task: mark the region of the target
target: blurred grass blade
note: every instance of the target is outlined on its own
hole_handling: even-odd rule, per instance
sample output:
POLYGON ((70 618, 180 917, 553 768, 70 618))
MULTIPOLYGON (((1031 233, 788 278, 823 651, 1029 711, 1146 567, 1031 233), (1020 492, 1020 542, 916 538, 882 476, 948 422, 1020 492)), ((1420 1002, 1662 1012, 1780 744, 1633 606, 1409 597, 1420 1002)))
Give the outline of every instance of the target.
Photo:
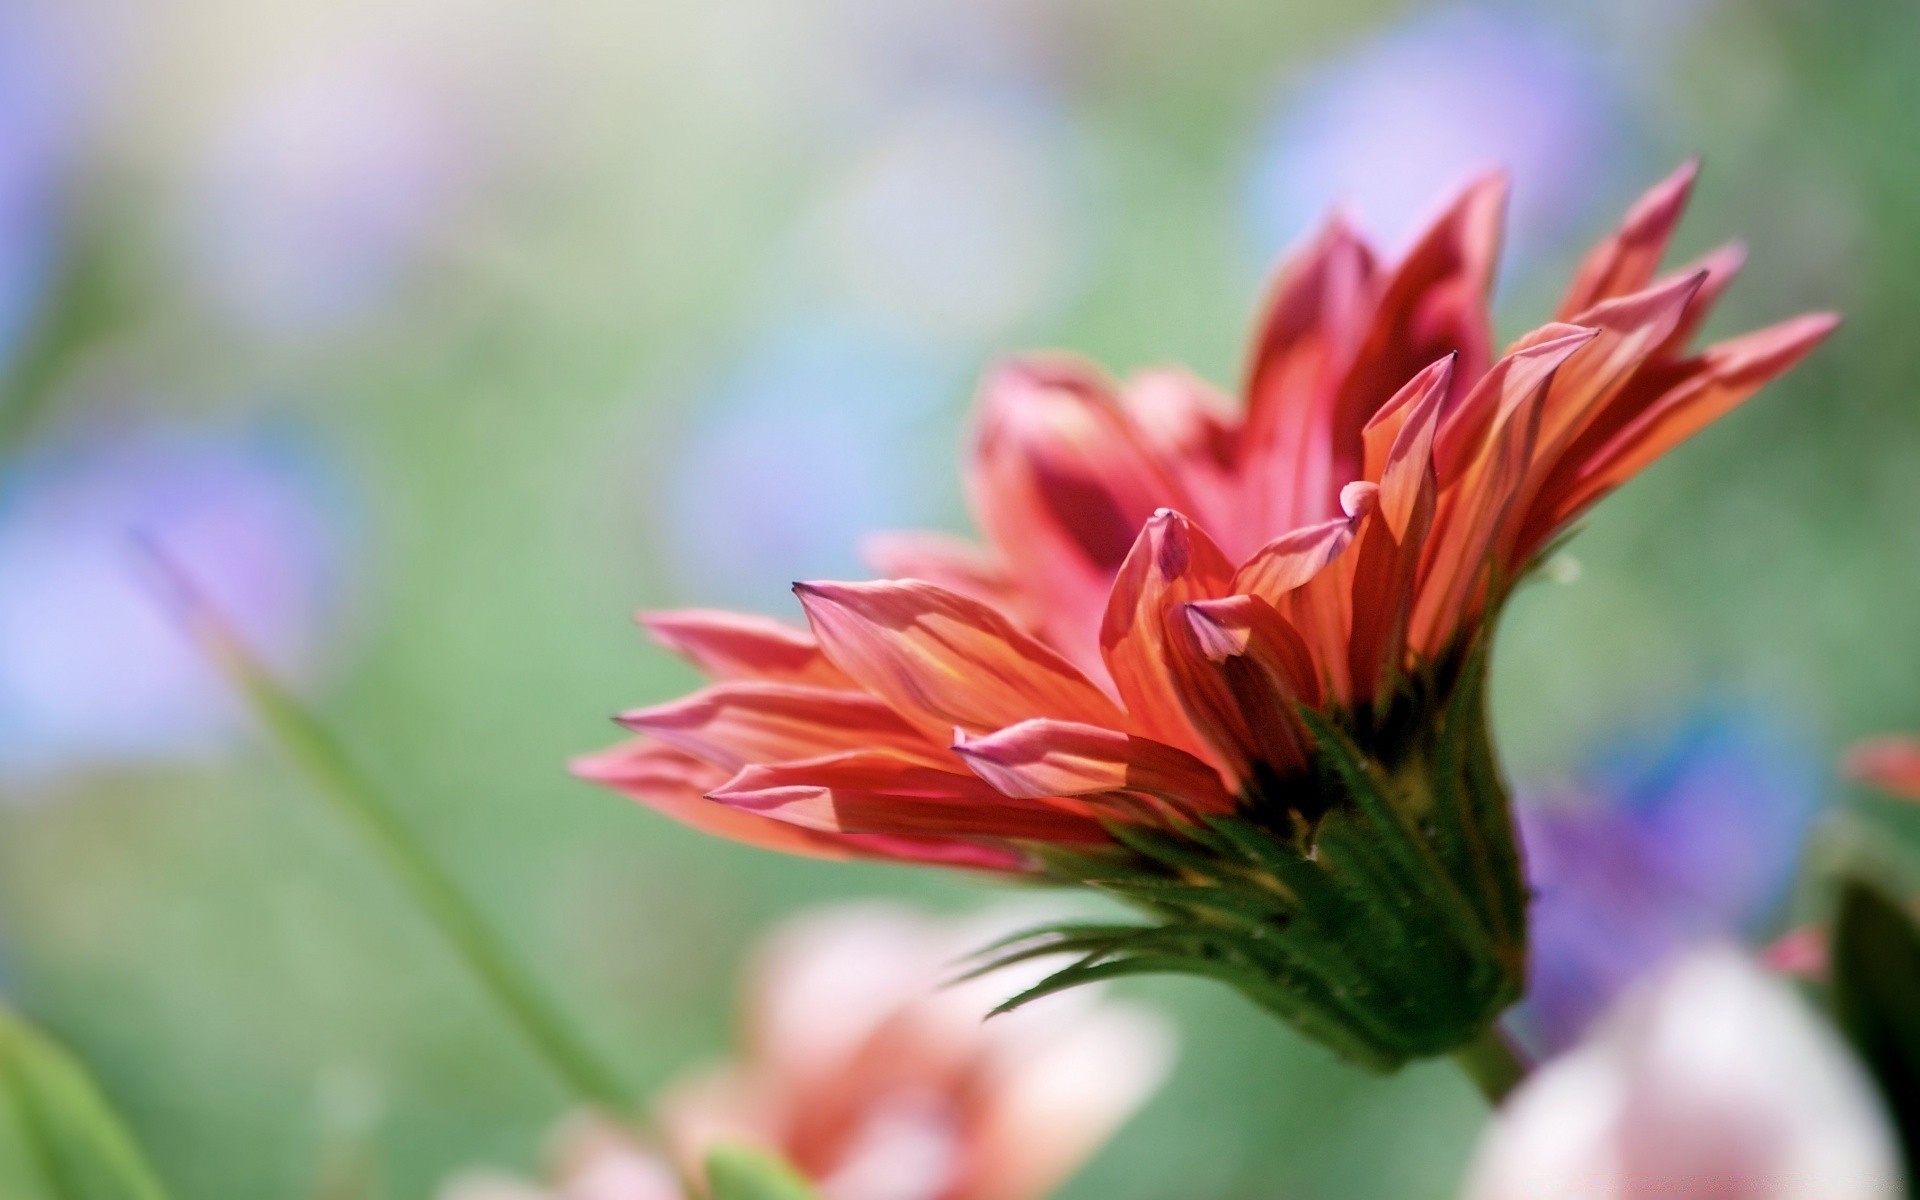
POLYGON ((275 743, 299 766, 407 892, 481 984, 549 1066, 585 1102, 622 1111, 629 1103, 623 1084, 585 1048, 520 964, 505 950, 476 909, 402 821, 394 807, 359 769, 329 731, 253 657, 234 631, 199 593, 190 578, 151 541, 137 540, 161 603, 180 621, 211 662, 245 700, 275 743))
POLYGON ((1898 1131, 1910 1171, 1920 1168, 1920 929, 1904 909, 1873 886, 1851 878, 1842 884, 1831 953, 1834 1004, 1838 1018, 1877 1082, 1898 1131))
POLYGON ((9 1009, 0 1004, 0 1194, 19 1200, 38 1195, 53 1200, 165 1200, 166 1192, 130 1136, 80 1064, 72 1056, 9 1009))
POLYGON ((763 1150, 739 1144, 723 1144, 712 1150, 706 1158, 705 1166, 711 1200, 818 1200, 818 1196, 809 1183, 782 1159, 763 1150))

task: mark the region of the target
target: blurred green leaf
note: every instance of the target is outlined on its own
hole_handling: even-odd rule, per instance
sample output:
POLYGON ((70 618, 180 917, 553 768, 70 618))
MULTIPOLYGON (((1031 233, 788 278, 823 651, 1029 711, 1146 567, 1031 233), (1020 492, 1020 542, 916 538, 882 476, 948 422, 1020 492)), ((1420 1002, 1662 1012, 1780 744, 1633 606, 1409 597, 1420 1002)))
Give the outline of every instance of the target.
POLYGON ((726 1144, 717 1147, 707 1155, 706 1170, 712 1200, 817 1200, 817 1192, 785 1161, 761 1149, 737 1144, 726 1144))
POLYGON ((1835 1012, 1875 1078, 1897 1126, 1909 1165, 1920 1164, 1920 930, 1906 911, 1877 888, 1854 878, 1843 882, 1833 935, 1832 964, 1835 1012))
POLYGON ((0 1194, 25 1200, 165 1200, 166 1193, 132 1139, 82 1067, 72 1056, 6 1007, 0 1005, 0 1194))

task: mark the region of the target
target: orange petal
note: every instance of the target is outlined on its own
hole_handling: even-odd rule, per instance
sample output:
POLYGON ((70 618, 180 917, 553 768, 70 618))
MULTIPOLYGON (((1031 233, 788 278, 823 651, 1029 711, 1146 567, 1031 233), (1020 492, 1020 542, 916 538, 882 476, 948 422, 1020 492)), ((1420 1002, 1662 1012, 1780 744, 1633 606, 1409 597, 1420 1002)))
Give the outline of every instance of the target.
POLYGON ((1582 261, 1554 319, 1564 321, 1575 320, 1573 315, 1609 298, 1640 290, 1653 279, 1672 233, 1684 211, 1699 169, 1698 159, 1690 159, 1646 193, 1630 208, 1617 231, 1592 249, 1582 261))
POLYGON ((1229 812, 1234 804, 1215 769, 1191 754, 1157 741, 1093 726, 1044 719, 1027 721, 985 736, 958 740, 953 749, 979 776, 1004 795, 1027 798, 1116 794, 1136 794, 1161 800, 1186 813, 1229 812))
POLYGON ((1165 618, 1171 606, 1224 593, 1234 569, 1205 533, 1179 514, 1164 508, 1148 521, 1116 578, 1101 629, 1101 646, 1108 670, 1128 711, 1151 737, 1199 751, 1206 745, 1189 724, 1170 677, 1166 657, 1165 618))
POLYGON ((1379 507, 1396 539, 1404 539, 1422 489, 1432 490, 1432 454, 1441 406, 1450 393, 1456 355, 1435 362, 1412 379, 1364 430, 1367 447, 1367 478, 1380 484, 1379 507))
POLYGON ((882 577, 896 579, 917 579, 979 601, 1020 617, 1026 616, 1020 610, 1027 600, 989 549, 967 539, 944 533, 925 531, 901 531, 872 534, 861 541, 861 558, 882 577))
POLYGON ((1192 507, 1191 514, 1204 525, 1236 534, 1241 526, 1250 524, 1240 502, 1237 458, 1240 442, 1239 418, 1230 399, 1213 386, 1182 368, 1162 367, 1143 371, 1128 379, 1121 392, 1121 403, 1139 438, 1192 507))
POLYGON ((1849 749, 1843 761, 1843 771, 1848 777, 1903 798, 1920 799, 1920 740, 1898 736, 1887 736, 1860 741, 1849 749))
POLYGON ((1695 433, 1744 402, 1768 382, 1787 371, 1831 333, 1839 321, 1833 314, 1809 314, 1709 347, 1699 359, 1699 368, 1681 385, 1670 390, 1579 467, 1577 477, 1564 494, 1542 499, 1552 504, 1552 520, 1557 527, 1566 523, 1607 493, 1695 433))
POLYGON ((693 828, 753 846, 822 858, 848 858, 859 852, 842 839, 729 808, 705 798, 705 793, 725 780, 727 773, 651 739, 634 739, 608 750, 575 759, 570 765, 573 775, 617 792, 693 828))
POLYGON ((1458 352, 1454 401, 1485 372, 1492 355, 1486 306, 1498 254, 1507 187, 1504 176, 1495 173, 1471 182, 1420 238, 1386 284, 1368 335, 1341 390, 1332 441, 1334 479, 1356 479, 1361 470, 1361 431, 1377 410, 1411 377, 1437 359, 1458 352))
POLYGON ((617 719, 624 726, 732 772, 752 763, 809 758, 833 752, 866 748, 883 749, 937 763, 947 754, 878 700, 864 693, 766 682, 740 682, 714 686, 674 702, 624 713, 617 719))
POLYGON ((968 471, 967 493, 980 525, 1016 579, 1048 601, 1041 615, 1045 637, 1084 669, 1098 670, 1099 656, 1095 635, 1109 586, 1142 524, 1161 506, 1183 507, 1185 499, 1133 427, 1102 376, 1073 362, 1027 359, 996 370, 983 391, 978 432, 968 471))
POLYGON ((809 829, 858 834, 1011 838, 1043 841, 1100 842, 1111 839, 1092 816, 1034 800, 1004 796, 975 775, 939 769, 878 751, 860 751, 801 761, 748 767, 708 794, 715 801, 809 829))
POLYGON ((918 581, 798 584, 795 589, 821 643, 837 666, 929 737, 944 745, 955 726, 976 733, 1000 728, 1040 715, 1125 729, 1129 724, 1119 707, 1063 657, 1021 631, 994 610, 978 602, 918 581))
POLYGON ((1272 604, 1280 603, 1285 595, 1310 580, 1341 554, 1351 542, 1355 523, 1353 517, 1344 516, 1293 531, 1270 542, 1241 564, 1229 586, 1228 591, 1260 596, 1272 604))
POLYGON ((1334 412, 1341 385, 1368 330, 1377 301, 1378 270, 1373 251, 1345 221, 1335 218, 1313 242, 1286 260, 1279 269, 1258 323, 1245 386, 1247 413, 1241 467, 1252 486, 1246 501, 1251 523, 1262 530, 1287 529, 1332 516, 1333 497, 1340 482, 1333 473, 1334 412))
POLYGON ((636 619, 658 643, 683 657, 716 680, 764 679, 829 687, 847 686, 850 681, 823 656, 812 634, 772 618, 704 609, 681 610, 640 613, 636 619))
POLYGON ((1184 605, 1170 631, 1176 675, 1191 720, 1228 759, 1238 782, 1246 787, 1271 774, 1285 775, 1306 767, 1309 738, 1294 711, 1295 704, 1316 705, 1319 701, 1318 673, 1304 640, 1276 610, 1258 597, 1241 595, 1184 605))

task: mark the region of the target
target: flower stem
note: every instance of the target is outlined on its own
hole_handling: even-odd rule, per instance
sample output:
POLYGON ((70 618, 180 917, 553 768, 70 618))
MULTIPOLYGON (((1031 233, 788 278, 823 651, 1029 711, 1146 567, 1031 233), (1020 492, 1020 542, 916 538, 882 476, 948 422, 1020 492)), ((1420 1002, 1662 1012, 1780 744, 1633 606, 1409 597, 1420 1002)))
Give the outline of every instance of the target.
POLYGON ((1492 1106, 1498 1106, 1527 1075, 1527 1065, 1498 1029, 1497 1024, 1489 1024, 1474 1039, 1452 1053, 1454 1059, 1492 1106))
POLYGON ((568 1027, 555 1008, 498 939, 477 910, 332 735, 294 696, 274 679, 180 569, 156 546, 142 539, 140 545, 160 597, 227 681, 240 693, 274 742, 306 775, 425 914, 458 957, 545 1062, 581 1101, 619 1110, 629 1107, 625 1088, 568 1027))

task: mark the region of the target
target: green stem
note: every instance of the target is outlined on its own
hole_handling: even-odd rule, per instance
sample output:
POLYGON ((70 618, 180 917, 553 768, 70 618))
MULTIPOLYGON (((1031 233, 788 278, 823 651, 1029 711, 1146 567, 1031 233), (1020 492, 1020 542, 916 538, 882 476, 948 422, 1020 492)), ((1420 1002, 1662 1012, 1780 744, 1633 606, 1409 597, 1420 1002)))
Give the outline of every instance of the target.
POLYGON ((164 602, 175 612, 221 674, 241 693, 274 741, 307 775, 432 922, 448 944, 546 1063, 585 1102, 620 1110, 629 1107, 625 1088, 585 1047, 459 889, 327 729, 266 671, 194 588, 190 580, 156 546, 142 542, 164 602))
POLYGON ((1527 1065, 1501 1033, 1496 1024, 1489 1024, 1472 1040, 1454 1052, 1453 1057, 1490 1104, 1497 1107, 1527 1075, 1527 1065))

